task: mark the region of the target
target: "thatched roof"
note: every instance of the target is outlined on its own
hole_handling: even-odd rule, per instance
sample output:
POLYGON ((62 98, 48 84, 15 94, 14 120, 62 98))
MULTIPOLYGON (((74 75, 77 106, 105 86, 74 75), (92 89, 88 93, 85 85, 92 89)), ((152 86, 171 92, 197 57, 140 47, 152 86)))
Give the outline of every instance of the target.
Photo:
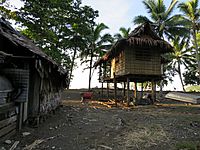
MULTIPOLYGON (((22 47, 23 49, 23 50, 27 51, 33 55, 38 56, 42 59, 43 59, 51 63, 55 66, 57 66, 59 72, 63 74, 66 74, 66 71, 59 65, 50 57, 34 44, 31 40, 26 37, 22 35, 11 26, 4 18, 0 18, 0 38, 3 38, 9 41, 17 47, 22 47)), ((1 43, 1 45, 3 44, 5 43, 1 43)))
POLYGON ((96 62, 94 66, 96 67, 97 66, 103 62, 105 62, 117 56, 120 52, 129 47, 134 49, 135 48, 146 48, 159 49, 161 53, 166 53, 171 52, 173 51, 173 47, 168 43, 160 38, 152 29, 149 23, 146 23, 136 28, 130 34, 127 38, 119 40, 112 46, 111 50, 106 53, 103 57, 96 62))

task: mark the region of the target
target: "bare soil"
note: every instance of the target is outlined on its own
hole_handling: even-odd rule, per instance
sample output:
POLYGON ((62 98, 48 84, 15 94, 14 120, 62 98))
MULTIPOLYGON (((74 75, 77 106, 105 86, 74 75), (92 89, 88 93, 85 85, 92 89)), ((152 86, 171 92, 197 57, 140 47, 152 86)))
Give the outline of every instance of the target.
POLYGON ((145 149, 150 150, 191 149, 200 149, 200 105, 191 105, 179 103, 173 104, 167 104, 161 105, 162 103, 158 105, 154 105, 127 107, 122 107, 122 106, 110 108, 101 104, 97 101, 89 101, 85 103, 81 103, 80 90, 70 90, 63 93, 63 105, 57 110, 55 114, 51 114, 47 120, 40 124, 38 128, 24 127, 20 133, 10 139, 13 143, 9 144, 3 144, 0 148, 3 147, 8 150, 15 141, 19 141, 16 150, 27 149, 50 150, 52 149, 61 150, 138 150, 143 150, 145 149), (23 132, 29 132, 30 135, 23 136, 23 132))

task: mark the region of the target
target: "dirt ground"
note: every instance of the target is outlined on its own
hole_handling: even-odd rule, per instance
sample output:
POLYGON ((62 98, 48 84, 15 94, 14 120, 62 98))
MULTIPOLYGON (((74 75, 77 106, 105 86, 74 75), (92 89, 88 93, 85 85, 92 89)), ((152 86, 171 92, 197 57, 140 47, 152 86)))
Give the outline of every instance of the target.
POLYGON ((156 105, 127 107, 114 107, 110 108, 95 101, 91 101, 83 104, 80 100, 80 90, 70 90, 63 93, 63 105, 44 122, 40 124, 38 128, 25 127, 20 133, 10 139, 12 143, 10 144, 3 144, 0 148, 8 149, 12 146, 14 142, 19 141, 19 143, 16 148, 18 150, 24 149, 25 150, 35 149, 42 150, 49 150, 53 149, 58 150, 138 150, 165 150, 186 149, 191 150, 200 149, 200 106, 196 105, 188 105, 179 103, 175 104, 156 105), (30 135, 21 135, 26 132, 30 135))

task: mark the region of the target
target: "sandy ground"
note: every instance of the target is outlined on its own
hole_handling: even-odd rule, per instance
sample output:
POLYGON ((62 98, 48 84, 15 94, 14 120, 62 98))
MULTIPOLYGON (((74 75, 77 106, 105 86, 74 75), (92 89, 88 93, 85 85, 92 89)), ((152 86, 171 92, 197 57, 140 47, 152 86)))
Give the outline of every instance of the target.
POLYGON ((60 150, 138 150, 148 149, 151 150, 188 149, 200 149, 200 106, 196 105, 195 106, 191 105, 182 104, 141 106, 137 106, 129 108, 125 107, 115 107, 109 108, 95 101, 91 101, 84 104, 80 102, 80 90, 71 90, 63 93, 63 105, 57 110, 55 114, 51 114, 48 119, 36 128, 25 127, 20 133, 10 139, 12 143, 8 145, 4 143, 1 147, 8 149, 12 146, 15 141, 20 141, 15 150, 28 149, 49 150, 53 149, 60 150), (25 132, 31 133, 29 135, 23 136, 25 132))

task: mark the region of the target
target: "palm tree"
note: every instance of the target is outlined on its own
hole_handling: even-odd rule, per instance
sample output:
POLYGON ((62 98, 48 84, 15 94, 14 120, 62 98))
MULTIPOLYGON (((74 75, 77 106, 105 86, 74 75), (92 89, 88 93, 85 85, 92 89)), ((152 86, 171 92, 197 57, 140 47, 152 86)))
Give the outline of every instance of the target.
POLYGON ((184 17, 185 20, 189 23, 189 27, 191 31, 191 34, 193 38, 193 44, 195 48, 196 52, 196 58, 198 65, 199 79, 200 77, 200 60, 198 44, 197 39, 197 34, 199 30, 200 26, 200 8, 198 8, 199 1, 197 0, 189 0, 189 1, 184 3, 180 3, 178 7, 179 7, 181 12, 183 13, 184 17))
POLYGON ((180 16, 182 15, 172 15, 173 10, 176 8, 176 4, 178 3, 178 0, 172 0, 168 8, 167 9, 164 3, 164 0, 144 0, 143 3, 145 6, 147 10, 150 15, 150 18, 145 17, 147 16, 142 16, 140 15, 135 17, 133 21, 136 24, 142 24, 148 21, 163 40, 165 35, 168 39, 170 39, 174 37, 173 35, 183 35, 188 32, 187 31, 187 29, 183 27, 186 23, 185 20, 180 16))
POLYGON ((119 29, 119 33, 118 33, 114 35, 114 38, 118 40, 123 38, 127 38, 129 36, 131 29, 130 27, 126 29, 125 27, 122 27, 119 29))
POLYGON ((89 62, 89 88, 88 88, 90 91, 91 87, 91 81, 92 75, 93 61, 94 57, 98 57, 96 58, 102 57, 105 52, 102 50, 107 48, 111 45, 108 45, 108 43, 112 43, 113 41, 112 36, 109 34, 107 34, 101 35, 104 30, 109 28, 105 25, 106 24, 100 23, 93 27, 92 30, 91 35, 89 35, 90 42, 87 50, 82 52, 80 57, 87 59, 83 61, 84 62, 89 62), (89 58, 89 60, 87 60, 88 56, 89 58))
POLYGON ((172 44, 174 48, 174 53, 170 53, 168 56, 169 59, 171 60, 169 64, 168 65, 174 72, 178 73, 182 86, 184 92, 185 90, 182 76, 182 72, 181 67, 183 65, 187 68, 195 62, 195 59, 192 54, 191 56, 192 48, 189 48, 188 45, 189 42, 187 37, 182 38, 182 39, 178 36, 176 36, 172 42, 172 44))

